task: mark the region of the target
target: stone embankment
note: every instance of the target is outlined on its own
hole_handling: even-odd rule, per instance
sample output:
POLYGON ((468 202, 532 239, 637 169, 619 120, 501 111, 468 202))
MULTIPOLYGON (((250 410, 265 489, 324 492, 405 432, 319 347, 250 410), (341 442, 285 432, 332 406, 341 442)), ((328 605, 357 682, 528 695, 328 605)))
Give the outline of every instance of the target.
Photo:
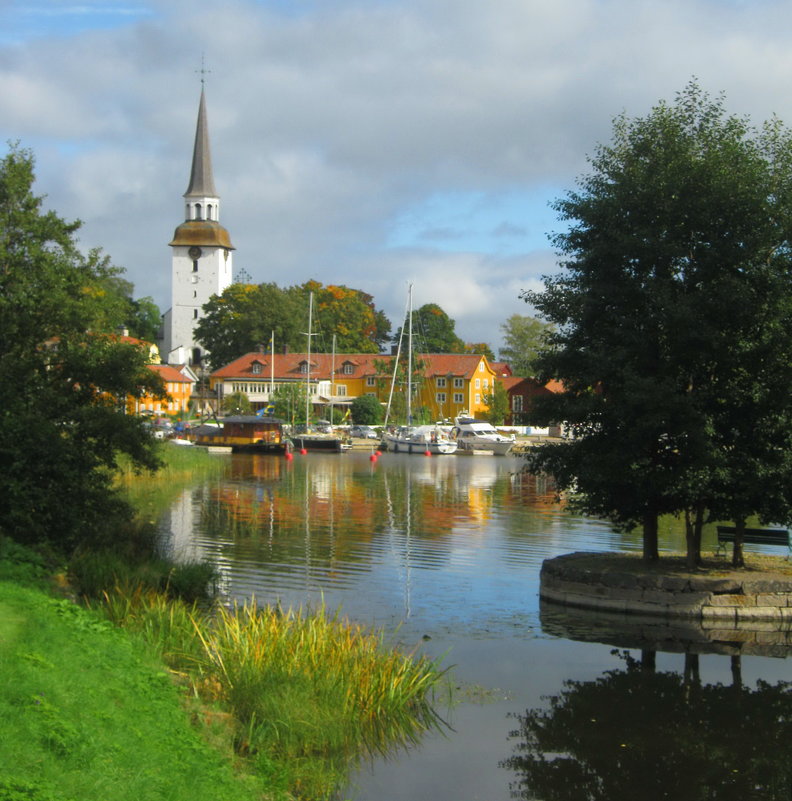
POLYGON ((792 626, 792 574, 781 571, 763 570, 711 570, 698 573, 679 568, 680 560, 662 559, 657 566, 646 566, 639 557, 615 554, 573 553, 546 560, 541 571, 540 595, 543 600, 574 607, 620 613, 683 619, 721 625, 740 624, 752 621, 769 621, 781 626, 792 626))

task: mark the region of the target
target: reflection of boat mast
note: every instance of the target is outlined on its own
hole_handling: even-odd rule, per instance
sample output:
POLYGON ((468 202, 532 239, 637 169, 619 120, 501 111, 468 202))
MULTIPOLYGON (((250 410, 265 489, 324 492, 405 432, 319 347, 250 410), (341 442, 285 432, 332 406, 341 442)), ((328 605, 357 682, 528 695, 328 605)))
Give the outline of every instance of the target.
MULTIPOLYGON (((404 538, 405 542, 404 553, 404 597, 405 619, 411 618, 411 517, 410 494, 410 479, 408 467, 405 482, 406 492, 404 538)), ((392 551, 395 551, 393 539, 397 528, 393 501, 391 496, 387 473, 384 474, 384 482, 389 524, 388 528, 392 551)), ((397 558, 397 571, 400 562, 397 558)))

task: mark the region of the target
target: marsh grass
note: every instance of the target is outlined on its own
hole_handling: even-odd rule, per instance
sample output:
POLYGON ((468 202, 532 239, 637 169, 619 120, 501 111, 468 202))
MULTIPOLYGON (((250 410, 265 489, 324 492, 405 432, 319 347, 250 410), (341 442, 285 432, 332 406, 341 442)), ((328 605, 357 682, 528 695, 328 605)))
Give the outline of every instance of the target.
POLYGON ((426 732, 444 728, 435 707, 445 674, 436 661, 387 647, 382 632, 367 630, 323 609, 308 613, 249 604, 203 612, 196 606, 172 602, 155 593, 120 591, 106 594, 102 605, 107 615, 115 622, 139 633, 162 654, 170 666, 189 685, 191 692, 208 704, 219 703, 231 716, 235 751, 254 763, 258 772, 300 798, 325 798, 345 780, 350 765, 363 757, 417 744, 426 732))
POLYGON ((116 472, 116 484, 122 491, 127 500, 134 508, 140 521, 153 521, 171 504, 180 490, 194 482, 196 476, 220 475, 227 469, 228 461, 218 454, 210 454, 203 448, 174 446, 166 441, 161 443, 158 454, 161 461, 161 468, 154 473, 136 470, 128 459, 119 459, 116 472))

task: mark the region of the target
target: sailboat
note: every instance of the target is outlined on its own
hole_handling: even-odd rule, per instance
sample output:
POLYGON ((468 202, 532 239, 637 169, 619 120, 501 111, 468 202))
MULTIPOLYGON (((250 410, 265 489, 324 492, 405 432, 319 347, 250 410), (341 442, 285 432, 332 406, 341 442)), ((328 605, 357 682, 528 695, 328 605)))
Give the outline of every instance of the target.
POLYGON ((312 322, 313 292, 309 293, 308 337, 305 394, 305 412, 306 422, 305 431, 301 433, 292 433, 290 437, 295 448, 300 451, 309 451, 342 452, 348 447, 339 436, 329 432, 325 433, 311 430, 310 423, 311 410, 310 391, 311 348, 312 322))
POLYGON ((394 452, 443 455, 455 453, 458 447, 457 442, 451 439, 440 425, 412 425, 412 357, 413 353, 412 338, 412 283, 408 289, 408 308, 406 316, 406 323, 403 327, 394 361, 394 368, 385 422, 385 433, 383 437, 382 445, 387 451, 394 452), (396 380, 403 336, 406 327, 408 333, 407 366, 406 424, 392 430, 388 429, 388 421, 396 380))

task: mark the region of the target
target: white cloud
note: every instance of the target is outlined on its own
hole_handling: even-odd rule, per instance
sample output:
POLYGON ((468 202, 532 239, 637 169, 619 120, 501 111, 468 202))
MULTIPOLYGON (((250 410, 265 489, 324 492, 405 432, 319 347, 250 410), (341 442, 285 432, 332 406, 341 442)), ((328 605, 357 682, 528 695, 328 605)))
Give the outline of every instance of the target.
MULTIPOLYGON (((38 159, 39 189, 62 215, 84 219, 83 244, 103 246, 128 272, 140 295, 150 294, 165 308, 169 303, 170 236, 181 219, 200 85, 201 56, 205 53, 209 118, 216 183, 222 199, 222 218, 237 249, 234 263, 257 279, 292 285, 312 278, 354 286, 370 292, 398 326, 403 309, 405 281, 413 277, 422 302, 437 302, 455 319, 460 337, 499 346, 500 324, 511 314, 530 312, 517 295, 555 267, 543 233, 558 226, 546 203, 574 185, 597 141, 607 141, 615 114, 644 114, 659 98, 671 99, 694 74, 713 95, 725 90, 729 109, 761 121, 775 112, 792 123, 792 56, 787 42, 792 6, 771 0, 743 3, 683 0, 501 0, 497 3, 461 3, 448 0, 395 0, 379 3, 356 0, 294 4, 240 0, 213 5, 156 0, 147 3, 89 4, 58 29, 51 20, 38 31, 7 26, 5 45, 0 42, 0 136, 33 147, 38 159), (134 12, 109 19, 103 12, 120 8, 134 12)), ((62 4, 38 2, 38 11, 63 10, 62 4)), ((5 3, 0 9, 11 22, 15 6, 5 3)))

